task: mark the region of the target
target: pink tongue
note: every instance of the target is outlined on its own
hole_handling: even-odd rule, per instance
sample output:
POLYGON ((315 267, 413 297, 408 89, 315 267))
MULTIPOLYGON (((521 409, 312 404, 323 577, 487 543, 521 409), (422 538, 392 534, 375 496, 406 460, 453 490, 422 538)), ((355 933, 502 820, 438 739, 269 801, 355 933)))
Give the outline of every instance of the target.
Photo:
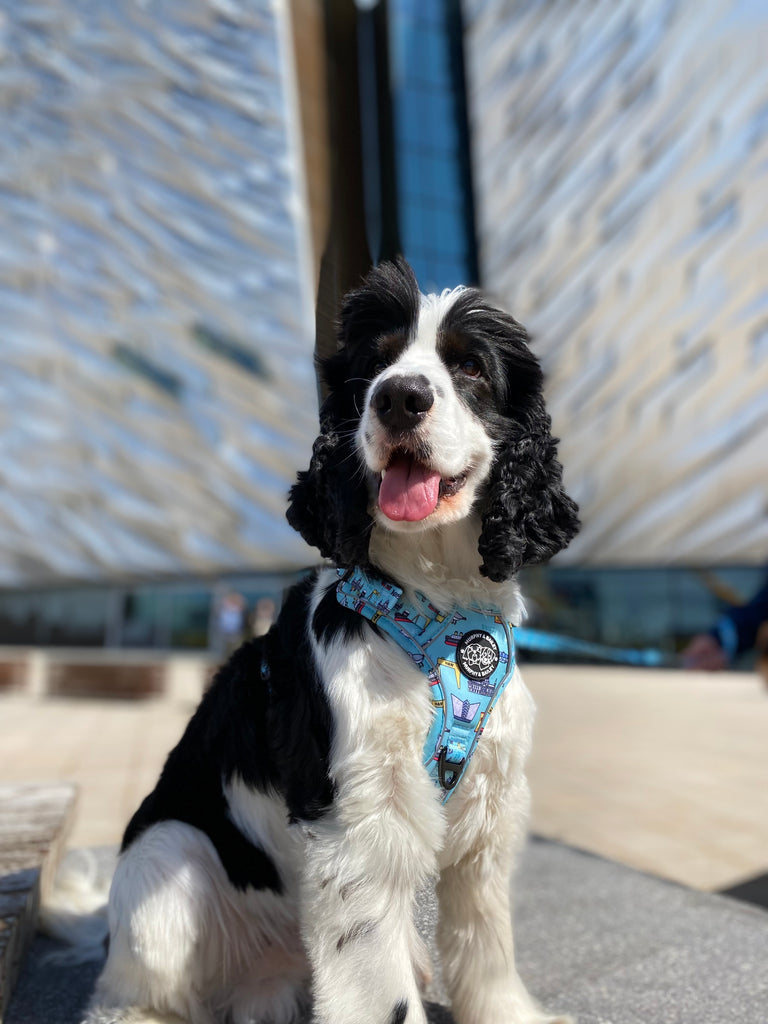
POLYGON ((397 521, 421 521, 435 510, 439 498, 440 474, 404 456, 395 459, 390 465, 381 483, 379 493, 379 508, 389 519, 397 521))

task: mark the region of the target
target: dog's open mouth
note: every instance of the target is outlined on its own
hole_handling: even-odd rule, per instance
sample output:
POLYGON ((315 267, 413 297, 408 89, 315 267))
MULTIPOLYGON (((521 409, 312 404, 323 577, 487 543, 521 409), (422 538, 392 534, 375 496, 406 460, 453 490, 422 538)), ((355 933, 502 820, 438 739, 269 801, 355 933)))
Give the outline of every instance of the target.
POLYGON ((421 462, 408 452, 401 450, 394 452, 386 468, 382 473, 378 499, 379 508, 386 517, 394 521, 416 522, 424 519, 435 511, 441 499, 451 497, 460 491, 466 482, 467 472, 451 478, 443 478, 438 471, 421 462))

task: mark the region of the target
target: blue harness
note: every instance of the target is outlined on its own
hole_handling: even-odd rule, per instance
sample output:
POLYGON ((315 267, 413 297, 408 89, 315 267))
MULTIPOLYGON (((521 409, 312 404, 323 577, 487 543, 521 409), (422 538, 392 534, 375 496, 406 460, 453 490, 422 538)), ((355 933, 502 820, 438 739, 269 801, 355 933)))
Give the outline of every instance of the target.
POLYGON ((416 592, 416 603, 409 604, 403 600, 402 589, 357 568, 353 570, 338 569, 337 598, 340 604, 364 616, 397 642, 430 681, 434 716, 424 744, 423 762, 427 771, 444 792, 443 802, 447 801, 466 769, 492 710, 513 674, 515 664, 512 625, 504 621, 497 609, 457 608, 443 612, 434 607, 423 594, 416 592))

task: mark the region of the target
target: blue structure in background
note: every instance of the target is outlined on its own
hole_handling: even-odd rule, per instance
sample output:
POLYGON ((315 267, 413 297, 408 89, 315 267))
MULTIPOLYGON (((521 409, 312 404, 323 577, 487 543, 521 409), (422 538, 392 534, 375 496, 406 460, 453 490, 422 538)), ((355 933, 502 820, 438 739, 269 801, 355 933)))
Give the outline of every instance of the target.
POLYGON ((396 175, 397 210, 403 251, 413 266, 423 291, 432 291, 478 281, 478 275, 464 71, 461 13, 459 0, 390 0, 388 10, 390 79, 396 175))

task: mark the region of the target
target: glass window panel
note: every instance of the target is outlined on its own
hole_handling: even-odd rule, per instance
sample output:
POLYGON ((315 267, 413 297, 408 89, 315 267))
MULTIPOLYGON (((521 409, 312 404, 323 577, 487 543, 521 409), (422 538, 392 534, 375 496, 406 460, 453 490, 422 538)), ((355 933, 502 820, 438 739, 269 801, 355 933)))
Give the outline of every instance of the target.
POLYGON ((402 156, 406 156, 412 147, 416 148, 422 145, 424 137, 424 111, 419 110, 419 105, 414 102, 401 102, 394 105, 395 119, 396 145, 402 156))
POLYGON ((204 648, 208 646, 211 594, 207 588, 198 590, 177 591, 172 594, 170 628, 170 643, 173 648, 204 648))
POLYGON ((422 163, 415 151, 410 151, 404 154, 399 166, 398 186, 402 203, 406 206, 410 204, 416 195, 420 194, 422 189, 423 173, 422 163))
POLYGON ((418 0, 389 0, 389 7, 391 12, 398 16, 398 19, 403 19, 412 20, 415 15, 415 10, 418 6, 418 0))
POLYGON ((434 283, 431 277, 429 261, 424 256, 418 249, 414 249, 410 257, 410 261, 413 268, 422 291, 427 292, 434 290, 434 283))
POLYGON ((408 202, 402 207, 401 224, 401 231, 404 248, 408 254, 412 255, 415 250, 422 245, 424 236, 424 215, 423 206, 417 202, 408 202))
POLYGON ((420 32, 413 70, 414 79, 419 82, 425 82, 431 85, 446 88, 449 84, 447 70, 447 51, 445 41, 440 33, 433 31, 420 32))
POLYGON ((124 595, 122 603, 122 623, 121 642, 124 647, 146 648, 155 647, 157 640, 158 596, 155 589, 143 588, 130 591, 124 595))
POLYGON ((458 5, 444 0, 391 0, 389 10, 395 69, 391 80, 394 115, 399 214, 404 253, 413 262, 418 259, 423 287, 445 287, 476 277, 474 241, 465 211, 473 209, 468 161, 459 150, 467 141, 462 102, 457 102, 456 90, 464 87, 460 69, 453 65, 455 55, 453 33, 459 28, 458 5), (415 209, 417 205, 423 209, 421 219, 415 209))
POLYGON ((445 6, 446 0, 412 0, 411 6, 420 23, 433 26, 442 26, 445 19, 445 6))
POLYGON ((63 591, 40 594, 38 606, 40 642, 56 646, 103 646, 105 642, 107 617, 110 606, 107 591, 84 589, 75 591, 63 591))
POLYGON ((37 616, 35 595, 21 593, 9 593, 0 596, 0 643, 9 645, 20 644, 34 644, 37 640, 37 616))
POLYGON ((404 61, 403 70, 404 80, 410 85, 418 78, 420 68, 430 41, 433 31, 429 24, 417 19, 409 19, 403 22, 403 30, 400 37, 404 61))
POLYGON ((455 106, 452 94, 448 88, 440 90, 431 90, 424 94, 424 104, 426 116, 433 127, 436 143, 442 150, 449 146, 455 150, 458 133, 455 122, 455 106))
POLYGON ((447 259, 441 256, 435 263, 435 270, 438 281, 439 289, 452 288, 462 284, 466 283, 466 275, 464 266, 456 260, 447 259))
POLYGON ((431 174, 434 190, 439 196, 452 206, 456 207, 460 204, 462 197, 460 185, 459 170, 456 159, 452 160, 436 155, 431 159, 431 174))
POLYGON ((425 209, 425 221, 424 244, 426 248, 438 258, 444 259, 451 255, 457 254, 461 242, 455 236, 462 226, 456 224, 450 212, 441 206, 425 209))

